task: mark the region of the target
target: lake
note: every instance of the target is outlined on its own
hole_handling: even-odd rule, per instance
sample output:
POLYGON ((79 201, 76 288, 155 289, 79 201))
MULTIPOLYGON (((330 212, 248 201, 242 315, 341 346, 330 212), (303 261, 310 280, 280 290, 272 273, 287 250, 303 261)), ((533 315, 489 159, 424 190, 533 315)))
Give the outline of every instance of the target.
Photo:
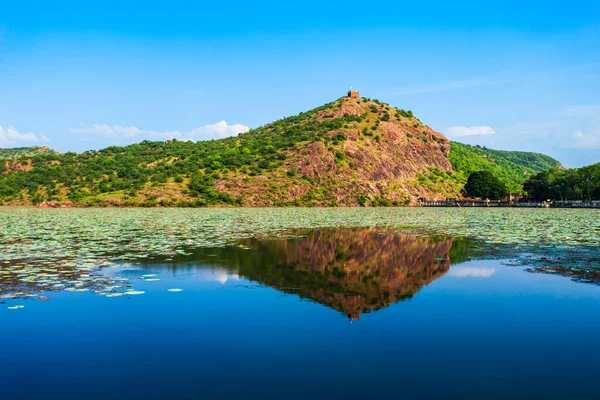
POLYGON ((433 209, 403 208, 327 209, 58 209, 0 208, 0 386, 3 399, 46 399, 363 398, 377 397, 489 399, 552 398, 597 398, 597 378, 600 371, 600 224, 597 210, 433 209))

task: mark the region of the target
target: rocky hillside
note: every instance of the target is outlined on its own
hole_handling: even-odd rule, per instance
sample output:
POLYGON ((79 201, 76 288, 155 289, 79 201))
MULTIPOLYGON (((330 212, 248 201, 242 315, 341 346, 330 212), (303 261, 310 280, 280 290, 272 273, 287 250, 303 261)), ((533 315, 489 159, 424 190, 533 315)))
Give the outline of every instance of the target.
MULTIPOLYGON (((99 206, 196 206, 219 205, 272 206, 382 206, 415 204, 418 197, 440 199, 458 195, 466 180, 469 164, 463 165, 464 155, 453 157, 449 140, 424 124, 409 111, 398 109, 377 100, 348 96, 296 116, 282 119, 236 137, 195 143, 174 140, 165 142, 143 142, 125 147, 111 147, 98 151, 59 154, 51 151, 38 154, 25 154, 2 161, 0 172, 0 203, 7 205, 29 205, 33 204, 99 206)), ((492 169, 502 157, 496 155, 494 161, 475 155, 492 169)), ((501 163, 500 170, 511 167, 501 163)))
POLYGON ((217 189, 245 199, 250 204, 271 205, 284 204, 297 205, 311 203, 316 205, 407 204, 414 202, 419 196, 440 197, 456 192, 457 187, 444 185, 434 188, 423 185, 418 181, 420 174, 436 173, 442 177, 452 174, 452 167, 448 159, 450 144, 446 138, 421 122, 409 112, 395 108, 375 100, 348 98, 342 98, 335 102, 295 117, 283 119, 241 136, 241 139, 271 141, 275 149, 279 149, 274 161, 279 165, 268 174, 248 173, 242 169, 215 183, 217 189))
MULTIPOLYGON (((201 249, 191 252, 194 262, 223 269, 230 273, 324 305, 347 315, 351 319, 358 319, 361 314, 382 309, 396 302, 412 298, 420 289, 446 273, 451 263, 455 264, 471 256, 473 243, 464 238, 435 238, 417 237, 371 228, 325 229, 287 232, 298 236, 288 240, 274 239, 252 239, 240 240, 236 246, 201 249)), ((160 263, 160 258, 152 261, 160 263)))
POLYGON ((316 109, 277 121, 237 137, 197 143, 173 141, 164 142, 146 142, 126 147, 111 147, 97 152, 48 154, 20 158, 5 165, 0 185, 0 195, 5 204, 34 204, 46 201, 68 202, 85 205, 188 205, 241 204, 251 206, 319 205, 400 205, 412 203, 420 196, 441 198, 460 189, 449 179, 450 185, 440 183, 436 188, 420 184, 419 175, 433 173, 442 178, 453 174, 448 155, 451 145, 446 138, 422 123, 410 113, 375 100, 345 97, 316 109))

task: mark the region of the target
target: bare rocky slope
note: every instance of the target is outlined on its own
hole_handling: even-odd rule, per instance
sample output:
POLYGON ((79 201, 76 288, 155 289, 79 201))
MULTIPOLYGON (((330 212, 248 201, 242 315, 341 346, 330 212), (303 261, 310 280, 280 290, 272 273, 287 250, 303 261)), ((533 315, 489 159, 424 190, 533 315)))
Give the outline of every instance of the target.
POLYGON ((322 129, 315 129, 314 134, 296 143, 293 147, 283 150, 279 167, 267 174, 251 175, 239 171, 215 182, 215 187, 220 191, 244 198, 247 204, 258 205, 297 204, 312 200, 319 205, 357 205, 365 203, 404 204, 414 203, 418 197, 439 198, 457 194, 460 187, 450 179, 442 179, 453 174, 449 159, 450 143, 444 136, 422 123, 410 113, 377 101, 345 97, 328 105, 291 119, 277 121, 247 135, 285 136, 292 130, 300 127, 332 123, 331 130, 327 125, 322 129), (433 173, 441 177, 439 186, 433 187, 421 184, 419 178, 433 173))

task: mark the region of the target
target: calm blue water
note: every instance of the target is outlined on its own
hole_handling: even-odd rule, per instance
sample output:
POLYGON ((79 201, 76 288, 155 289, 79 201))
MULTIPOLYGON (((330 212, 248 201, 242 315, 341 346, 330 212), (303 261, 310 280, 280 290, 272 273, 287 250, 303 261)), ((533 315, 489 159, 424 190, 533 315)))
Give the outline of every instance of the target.
POLYGON ((598 398, 597 379, 600 372, 600 286, 578 283, 561 276, 534 274, 493 260, 467 261, 467 242, 354 233, 325 232, 290 241, 247 241, 234 248, 211 249, 195 254, 192 260, 158 261, 107 273, 131 277, 135 289, 147 292, 143 295, 108 298, 90 293, 52 292, 52 301, 8 300, 0 306, 0 399, 94 399, 315 398, 372 398, 376 396, 414 398, 509 399, 532 398, 598 398), (155 272, 162 280, 148 283, 137 277, 155 272), (22 310, 7 310, 13 304, 26 305, 22 310), (182 293, 167 292, 167 288, 182 288, 182 293))

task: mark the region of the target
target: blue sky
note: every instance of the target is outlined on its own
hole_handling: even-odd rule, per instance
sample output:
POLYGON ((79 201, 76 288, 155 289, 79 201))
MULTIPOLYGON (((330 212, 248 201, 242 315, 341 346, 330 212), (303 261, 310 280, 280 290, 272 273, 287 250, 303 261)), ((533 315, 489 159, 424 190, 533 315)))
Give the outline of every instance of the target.
POLYGON ((48 145, 60 151, 80 151, 136 142, 147 138, 161 140, 171 137, 196 140, 228 136, 320 105, 342 96, 351 85, 363 94, 412 111, 425 123, 455 140, 502 149, 538 151, 552 155, 568 166, 579 166, 600 161, 600 3, 576 0, 562 5, 548 1, 458 2, 437 1, 397 2, 311 1, 203 2, 52 1, 6 1, 0 2, 0 147, 48 145))

